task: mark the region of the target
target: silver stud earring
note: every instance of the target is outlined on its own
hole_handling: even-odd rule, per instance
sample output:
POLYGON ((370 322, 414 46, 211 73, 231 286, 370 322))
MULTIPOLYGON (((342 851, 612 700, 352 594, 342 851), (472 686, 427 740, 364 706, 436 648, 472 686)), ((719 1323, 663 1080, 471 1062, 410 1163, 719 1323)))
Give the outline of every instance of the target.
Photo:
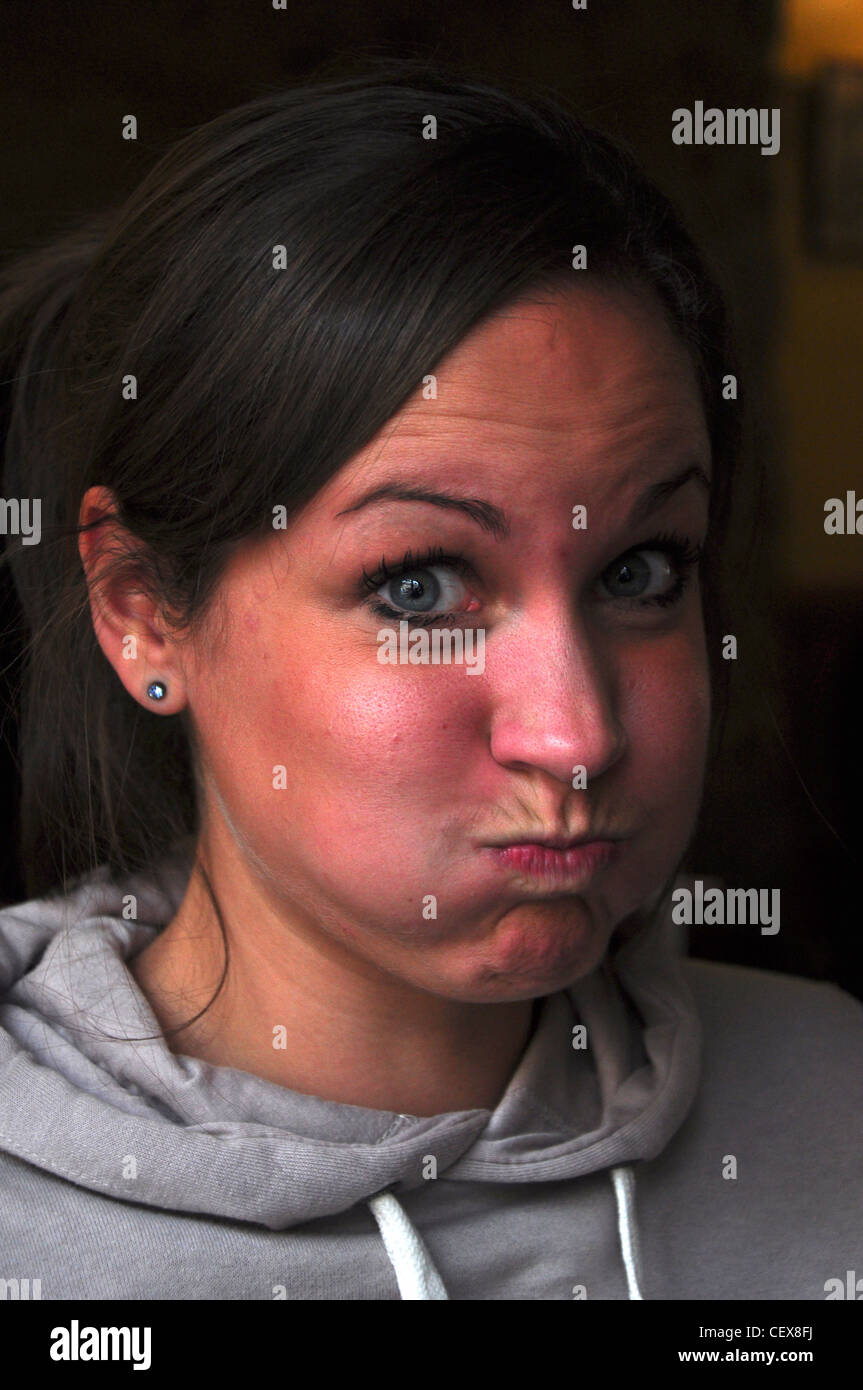
POLYGON ((167 687, 162 681, 154 681, 148 686, 147 693, 150 698, 156 701, 160 701, 164 699, 167 693, 167 687))

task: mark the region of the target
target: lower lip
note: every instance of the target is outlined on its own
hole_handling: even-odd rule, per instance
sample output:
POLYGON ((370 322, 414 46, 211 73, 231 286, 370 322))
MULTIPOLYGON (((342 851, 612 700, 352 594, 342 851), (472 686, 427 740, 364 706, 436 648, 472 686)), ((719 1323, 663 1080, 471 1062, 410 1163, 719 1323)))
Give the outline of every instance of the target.
POLYGON ((567 849, 555 849, 535 843, 527 843, 492 849, 493 856, 501 866, 515 871, 523 878, 528 878, 542 884, 576 888, 583 885, 597 872, 611 861, 618 849, 618 842, 598 840, 567 849))

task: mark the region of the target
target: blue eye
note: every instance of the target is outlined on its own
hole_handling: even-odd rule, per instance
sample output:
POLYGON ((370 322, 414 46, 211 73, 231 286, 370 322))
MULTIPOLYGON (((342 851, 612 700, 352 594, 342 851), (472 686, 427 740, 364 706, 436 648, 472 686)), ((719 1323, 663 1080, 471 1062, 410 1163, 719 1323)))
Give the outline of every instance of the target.
POLYGON ((421 568, 404 572, 400 575, 386 581, 378 591, 383 599, 400 608, 404 608, 412 612, 425 613, 434 608, 440 601, 442 586, 432 569, 421 568))
POLYGON ((414 619, 421 625, 454 620, 457 610, 462 609, 468 592, 459 575, 469 568, 463 556, 447 554, 437 548, 414 561, 411 552, 407 552, 396 569, 391 571, 384 557, 377 571, 372 576, 363 571, 362 587, 372 597, 371 610, 381 617, 414 619))
POLYGON ((652 586, 654 592, 666 592, 675 582, 674 571, 666 555, 658 551, 642 551, 633 553, 614 563, 602 578, 615 597, 638 598, 645 596, 652 586))
POLYGON ((701 560, 702 547, 694 546, 684 537, 669 534, 657 537, 621 555, 603 572, 600 582, 610 598, 624 601, 631 600, 644 605, 671 606, 681 598, 690 577, 690 573, 701 560))

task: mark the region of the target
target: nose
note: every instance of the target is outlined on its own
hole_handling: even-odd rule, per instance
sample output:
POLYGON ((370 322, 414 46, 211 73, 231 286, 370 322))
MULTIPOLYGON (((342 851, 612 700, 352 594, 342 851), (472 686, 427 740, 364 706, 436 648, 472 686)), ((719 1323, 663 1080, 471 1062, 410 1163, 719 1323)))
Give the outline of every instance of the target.
POLYGON ((519 771, 540 770, 572 788, 574 767, 585 767, 587 785, 610 769, 623 755, 628 740, 616 713, 615 682, 610 655, 599 650, 586 629, 570 615, 562 616, 559 611, 522 617, 517 628, 498 636, 495 652, 489 652, 486 674, 491 686, 492 711, 490 745, 493 758, 503 766, 519 771))

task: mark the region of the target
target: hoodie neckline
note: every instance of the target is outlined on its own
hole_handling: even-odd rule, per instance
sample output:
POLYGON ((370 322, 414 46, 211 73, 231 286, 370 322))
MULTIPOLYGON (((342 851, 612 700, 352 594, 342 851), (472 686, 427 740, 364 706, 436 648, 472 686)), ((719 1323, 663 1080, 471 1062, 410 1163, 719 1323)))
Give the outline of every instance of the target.
POLYGON ((656 921, 621 946, 581 983, 543 999, 536 1027, 496 1107, 417 1117, 322 1100, 237 1070, 172 1052, 127 964, 172 917, 183 894, 189 867, 174 865, 152 878, 140 877, 118 886, 101 870, 63 899, 36 900, 0 912, 0 1144, 37 1166, 126 1200, 232 1216, 278 1228, 345 1209, 383 1190, 408 1190, 424 1183, 422 1157, 434 1153, 438 1176, 457 1181, 520 1182, 574 1177, 656 1154, 683 1120, 698 1087, 700 1030, 667 919, 656 921), (117 1145, 126 1153, 148 1152, 153 1173, 129 1186, 118 1170, 117 1145), (573 1049, 572 1029, 581 1022, 587 1028, 588 1049, 573 1049), (99 1030, 125 1038, 156 1033, 147 1043, 105 1040, 99 1030), (137 921, 122 916, 129 893, 137 898, 137 921))

